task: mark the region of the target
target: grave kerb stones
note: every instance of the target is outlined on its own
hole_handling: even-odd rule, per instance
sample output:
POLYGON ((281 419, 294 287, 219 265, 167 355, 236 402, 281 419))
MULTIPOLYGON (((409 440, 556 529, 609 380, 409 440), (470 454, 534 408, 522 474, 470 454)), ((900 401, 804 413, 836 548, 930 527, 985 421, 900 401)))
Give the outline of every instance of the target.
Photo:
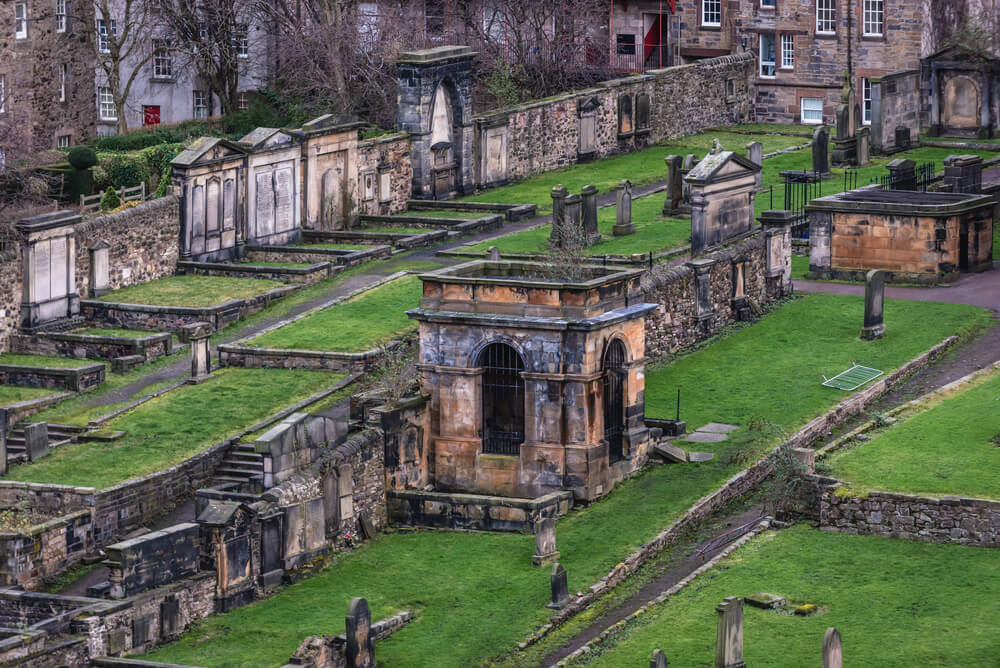
POLYGON ((822 668, 842 668, 842 646, 840 632, 835 627, 829 627, 825 634, 823 642, 823 647, 822 668))
POLYGON ((550 517, 537 522, 535 528, 535 553, 532 558, 532 564, 535 566, 545 566, 557 561, 560 555, 556 545, 555 520, 550 517))
POLYGON ((881 270, 872 270, 866 273, 865 286, 865 301, 864 324, 860 337, 865 340, 875 340, 883 337, 885 332, 884 313, 885 272, 881 270))
POLYGON ((558 610, 564 607, 570 599, 568 588, 567 572, 560 563, 555 563, 550 576, 551 596, 551 601, 546 607, 558 610))
POLYGON ((632 219, 632 184, 627 180, 622 180, 616 187, 616 222, 613 228, 613 236, 623 236, 635 233, 635 225, 632 219))
POLYGON ((746 668, 743 659, 743 600, 739 597, 728 597, 717 606, 718 618, 716 646, 715 668, 746 668))
POLYGON ((191 377, 187 382, 193 384, 197 384, 208 378, 211 372, 210 339, 212 328, 210 323, 198 322, 182 326, 178 336, 183 340, 188 341, 191 346, 191 377))
POLYGON ((353 598, 350 604, 348 613, 345 620, 347 645, 346 652, 347 668, 375 668, 375 656, 374 639, 371 633, 371 615, 366 599, 362 598, 353 598))
POLYGON ((589 246, 599 242, 601 237, 598 227, 598 189, 592 185, 586 185, 581 189, 582 209, 582 227, 585 244, 589 246))

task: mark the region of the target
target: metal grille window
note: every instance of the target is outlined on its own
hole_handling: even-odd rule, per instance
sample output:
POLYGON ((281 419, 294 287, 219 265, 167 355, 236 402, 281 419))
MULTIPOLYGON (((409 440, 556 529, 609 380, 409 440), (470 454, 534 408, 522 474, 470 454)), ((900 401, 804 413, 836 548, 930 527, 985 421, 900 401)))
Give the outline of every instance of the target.
POLYGON ((775 62, 775 38, 774 34, 761 33, 760 36, 760 76, 763 78, 774 78, 776 65, 775 62))
POLYGON ((172 53, 169 39, 153 39, 153 77, 159 78, 169 79, 173 77, 172 64, 172 53))
POLYGON ((721 26, 721 0, 702 0, 702 16, 701 25, 714 27, 721 26))
POLYGON ((66 31, 67 25, 67 0, 56 0, 55 21, 56 31, 61 33, 66 31))
POLYGON ((492 343, 479 354, 478 366, 484 369, 482 381, 483 453, 519 456, 520 447, 524 440, 525 424, 525 391, 523 378, 524 364, 518 352, 510 346, 502 343, 492 343))
POLYGON ((112 92, 110 88, 102 85, 98 90, 99 111, 101 120, 113 121, 117 121, 117 112, 112 92))
POLYGON ((604 370, 603 388, 604 420, 604 439, 608 442, 609 462, 613 463, 624 458, 625 400, 625 386, 627 375, 627 367, 625 347, 620 340, 616 339, 611 342, 605 353, 603 366, 604 370))
POLYGON ((834 33, 836 26, 835 6, 836 0, 817 0, 816 9, 816 18, 817 24, 816 31, 820 33, 834 33))
POLYGON ((784 69, 790 69, 794 68, 794 36, 790 34, 783 34, 781 37, 781 67, 784 69))
POLYGON ((884 0, 864 0, 863 17, 863 31, 865 35, 880 36, 883 34, 884 7, 884 0))
POLYGON ((871 125, 872 121, 872 90, 871 81, 867 78, 862 78, 862 121, 864 125, 871 125))
POLYGON ((194 100, 193 111, 193 117, 199 119, 208 118, 209 114, 209 105, 208 92, 203 90, 195 90, 193 93, 194 100))
POLYGON ((27 4, 24 2, 17 2, 14 6, 15 11, 14 15, 15 19, 14 23, 15 27, 15 39, 26 39, 28 34, 27 21, 27 4))
POLYGON ((57 148, 70 148, 72 138, 71 135, 61 135, 57 137, 57 148))

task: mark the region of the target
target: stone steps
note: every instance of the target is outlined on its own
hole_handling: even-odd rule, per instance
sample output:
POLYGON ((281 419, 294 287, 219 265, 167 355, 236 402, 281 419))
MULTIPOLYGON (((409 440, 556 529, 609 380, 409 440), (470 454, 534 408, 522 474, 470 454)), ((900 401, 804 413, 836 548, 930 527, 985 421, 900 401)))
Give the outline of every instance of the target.
POLYGON ((255 489, 262 486, 264 474, 264 456, 255 452, 253 444, 239 443, 230 449, 212 477, 215 483, 235 483, 246 487, 255 489))

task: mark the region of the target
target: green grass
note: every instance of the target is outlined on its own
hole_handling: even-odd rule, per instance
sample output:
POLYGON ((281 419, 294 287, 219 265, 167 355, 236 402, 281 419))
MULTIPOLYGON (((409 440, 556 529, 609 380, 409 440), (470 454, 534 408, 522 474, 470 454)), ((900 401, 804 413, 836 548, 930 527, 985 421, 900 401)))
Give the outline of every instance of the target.
POLYGON ((416 329, 416 323, 405 315, 406 310, 417 306, 422 290, 422 282, 415 276, 405 276, 344 302, 317 312, 310 316, 252 339, 246 344, 254 347, 307 350, 353 352, 369 350, 394 338, 416 329))
POLYGON ((308 243, 295 245, 295 248, 306 249, 321 249, 344 250, 364 250, 372 248, 372 245, 356 244, 328 243, 308 243))
POLYGON ((50 368, 71 369, 101 363, 94 360, 50 356, 23 354, 4 353, 0 355, 0 364, 50 368))
POLYGON ((809 269, 809 256, 792 255, 791 260, 791 276, 793 280, 805 280, 809 269))
MULTIPOLYGON (((812 137, 815 131, 818 126, 812 125, 776 124, 760 123, 749 123, 732 126, 725 126, 719 129, 734 132, 756 134, 787 134, 800 135, 803 139, 812 137)), ((706 131, 706 135, 710 133, 711 129, 706 131)))
POLYGON ((124 338, 135 339, 148 337, 157 334, 157 332, 111 328, 96 328, 85 328, 73 330, 73 334, 124 338))
POLYGON ((306 268, 312 266, 316 263, 302 263, 288 262, 268 261, 246 260, 239 263, 240 265, 264 267, 285 268, 306 268))
POLYGON ((1000 610, 1000 576, 993 551, 968 547, 826 533, 800 526, 789 530, 762 534, 663 604, 657 606, 580 663, 595 668, 647 665, 654 648, 662 649, 673 666, 709 666, 713 664, 717 614, 713 608, 727 596, 745 596, 759 592, 777 593, 794 603, 813 602, 820 606, 821 614, 802 617, 744 606, 744 659, 749 666, 819 666, 824 633, 828 627, 836 627, 842 635, 845 665, 893 667, 926 666, 995 666, 1000 644, 995 622, 1000 610))
POLYGON ((20 386, 0 385, 0 406, 5 406, 20 402, 43 397, 51 395, 59 391, 54 389, 25 387, 20 386))
POLYGON ((106 488, 127 480, 156 472, 179 463, 227 437, 240 431, 292 404, 339 381, 340 375, 315 371, 229 368, 217 371, 210 380, 198 385, 186 385, 160 396, 106 423, 106 429, 126 431, 126 436, 114 442, 90 442, 61 446, 40 462, 17 466, 11 469, 5 479, 20 481, 106 488))
POLYGON ((853 488, 874 489, 935 495, 959 495, 1000 499, 1000 373, 995 372, 984 382, 965 390, 895 424, 869 441, 834 456, 831 463, 836 477, 841 478, 853 488))
POLYGON ((440 218, 471 220, 499 213, 488 211, 467 211, 451 209, 416 209, 394 214, 393 217, 417 217, 440 218))
MULTIPOLYGON (((616 210, 612 207, 601 208, 598 213, 598 228, 604 238, 601 242, 590 247, 585 251, 589 255, 616 254, 623 255, 661 251, 681 247, 690 242, 691 225, 689 220, 663 217, 662 212, 665 196, 662 192, 633 200, 633 220, 636 226, 636 233, 616 238, 611 233, 616 220, 616 210)), ((547 252, 551 225, 545 224, 462 248, 474 252, 484 252, 491 246, 496 246, 501 253, 533 254, 547 252)))
POLYGON ((249 298, 285 285, 274 281, 255 279, 192 275, 176 275, 121 289, 99 298, 99 301, 121 303, 189 307, 207 307, 217 305, 232 300, 249 298))
POLYGON ((860 297, 840 295, 810 295, 790 302, 754 324, 670 364, 647 369, 645 392, 647 417, 674 417, 677 388, 681 388, 681 419, 688 421, 689 431, 713 420, 746 426, 754 416, 762 417, 789 432, 850 395, 846 392, 822 386, 822 373, 828 378, 850 367, 852 361, 889 372, 951 335, 987 325, 991 316, 987 310, 972 306, 890 300, 885 303, 886 336, 870 343, 859 339, 865 301, 860 297))
POLYGON ((413 235, 439 231, 433 228, 399 227, 384 226, 386 227, 368 227, 358 228, 356 231, 360 232, 386 234, 404 234, 413 235))
POLYGON ((1000 137, 996 137, 987 139, 979 139, 967 137, 945 137, 941 136, 937 137, 932 137, 921 133, 920 137, 920 141, 937 141, 958 143, 965 142, 969 143, 992 144, 1000 145, 1000 137))

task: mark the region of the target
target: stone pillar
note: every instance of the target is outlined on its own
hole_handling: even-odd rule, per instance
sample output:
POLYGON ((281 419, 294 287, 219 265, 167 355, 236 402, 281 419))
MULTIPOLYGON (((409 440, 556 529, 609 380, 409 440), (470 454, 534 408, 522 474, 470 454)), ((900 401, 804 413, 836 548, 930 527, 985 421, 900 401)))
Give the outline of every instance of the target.
MULTIPOLYGON (((763 147, 761 142, 754 141, 746 144, 746 154, 749 160, 755 164, 761 167, 763 166, 763 147)), ((758 171, 755 176, 755 186, 758 190, 762 185, 762 171, 758 171)))
POLYGON ((809 243, 810 255, 809 272, 817 274, 816 278, 828 278, 832 268, 832 213, 824 211, 809 211, 809 230, 810 236, 809 243))
POLYGON ((953 193, 982 193, 982 169, 983 161, 982 157, 975 155, 950 155, 944 161, 945 168, 944 173, 944 182, 951 185, 953 193))
POLYGON ((205 322, 199 322, 181 326, 178 337, 191 345, 192 376, 187 382, 196 384, 208 378, 211 372, 210 343, 210 337, 212 332, 211 325, 205 322))
POLYGON ((794 216, 791 211, 781 210, 767 210, 758 219, 764 231, 765 240, 767 244, 766 265, 766 275, 769 293, 776 299, 792 294, 791 263, 791 227, 794 216))
POLYGON ((842 650, 841 637, 838 630, 833 627, 829 627, 825 634, 823 642, 823 647, 822 668, 842 668, 842 650))
POLYGON ((884 154, 885 147, 883 140, 884 126, 882 114, 883 114, 882 95, 882 83, 881 78, 875 77, 869 79, 871 90, 871 146, 872 152, 879 155, 884 154))
POLYGON ((102 240, 96 243, 88 249, 89 257, 89 280, 90 294, 92 298, 98 298, 110 292, 110 279, 109 254, 110 244, 102 240))
POLYGON ((550 578, 551 594, 551 602, 546 606, 553 609, 561 609, 570 599, 568 589, 567 574, 563 566, 559 563, 555 563, 552 570, 550 578))
POLYGON ((632 184, 627 180, 622 180, 616 187, 616 222, 613 228, 613 236, 623 236, 635 233, 635 225, 632 219, 632 184))
POLYGON ((916 190, 916 163, 912 160, 899 158, 889 162, 886 167, 890 173, 892 182, 895 190, 916 190))
POLYGON ((883 315, 884 305, 885 273, 881 270, 870 270, 866 275, 866 282, 864 324, 860 337, 865 340, 872 340, 882 338, 885 332, 885 328, 883 315))
POLYGON ((536 524, 535 531, 535 554, 532 558, 532 562, 534 566, 544 566, 557 561, 560 555, 556 545, 555 520, 550 517, 542 520, 536 524))
POLYGON ((552 199, 553 210, 552 217, 552 230, 550 234, 550 244, 557 247, 562 247, 564 243, 564 227, 566 223, 566 199, 568 195, 567 189, 561 184, 552 188, 550 195, 552 199))
POLYGON ((743 600, 739 597, 728 597, 717 606, 718 618, 716 648, 715 668, 746 668, 743 659, 743 600))
POLYGON ((708 226, 707 215, 708 199, 701 189, 696 190, 688 184, 691 209, 691 251, 692 255, 697 255, 703 253, 707 244, 708 226))
POLYGON ((29 461, 34 462, 48 455, 50 451, 49 445, 48 428, 48 424, 44 422, 28 423, 24 426, 25 446, 29 461))
POLYGON ((581 191, 582 207, 582 222, 583 234, 586 244, 589 246, 600 241, 601 236, 598 227, 598 189, 592 185, 588 185, 583 187, 581 191))
POLYGON ((371 633, 371 615, 366 599, 362 598, 354 598, 350 604, 348 613, 345 620, 347 645, 346 650, 346 668, 375 668, 375 656, 374 639, 371 633))

